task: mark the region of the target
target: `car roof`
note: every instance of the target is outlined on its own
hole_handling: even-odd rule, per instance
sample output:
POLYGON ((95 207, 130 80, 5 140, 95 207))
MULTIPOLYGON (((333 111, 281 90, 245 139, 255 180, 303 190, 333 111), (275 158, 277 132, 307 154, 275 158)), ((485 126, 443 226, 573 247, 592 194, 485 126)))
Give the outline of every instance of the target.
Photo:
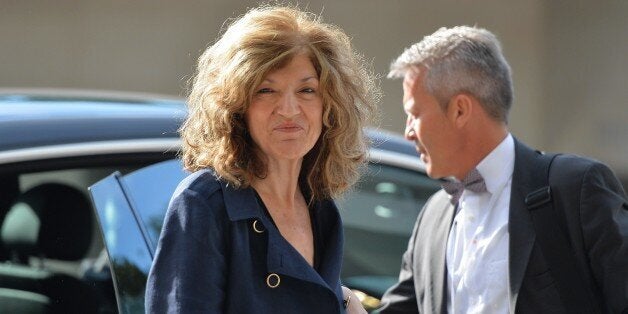
POLYGON ((51 145, 144 138, 178 138, 177 130, 186 113, 183 100, 174 98, 138 96, 129 94, 115 96, 104 93, 48 93, 29 91, 10 91, 2 90, 0 94, 0 151, 51 145))

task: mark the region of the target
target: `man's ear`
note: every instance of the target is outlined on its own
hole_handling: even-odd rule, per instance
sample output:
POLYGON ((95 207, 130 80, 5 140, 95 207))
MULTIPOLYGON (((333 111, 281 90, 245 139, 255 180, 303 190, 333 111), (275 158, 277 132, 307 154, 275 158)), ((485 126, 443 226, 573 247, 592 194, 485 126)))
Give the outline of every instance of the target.
POLYGON ((477 100, 472 96, 465 93, 461 93, 455 95, 450 99, 447 110, 447 115, 450 120, 456 127, 461 128, 467 124, 470 119, 472 115, 476 105, 478 105, 477 100))

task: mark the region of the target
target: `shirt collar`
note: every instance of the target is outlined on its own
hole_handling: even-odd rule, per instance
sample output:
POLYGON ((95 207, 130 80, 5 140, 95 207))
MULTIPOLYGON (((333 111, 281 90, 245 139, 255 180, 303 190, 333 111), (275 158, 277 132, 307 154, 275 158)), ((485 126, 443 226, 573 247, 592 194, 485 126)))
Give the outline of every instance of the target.
POLYGON ((514 160, 515 156, 514 149, 514 141, 512 136, 509 132, 504 140, 479 163, 476 168, 484 178, 487 189, 491 194, 494 194, 498 188, 504 184, 511 178, 514 168, 514 160))

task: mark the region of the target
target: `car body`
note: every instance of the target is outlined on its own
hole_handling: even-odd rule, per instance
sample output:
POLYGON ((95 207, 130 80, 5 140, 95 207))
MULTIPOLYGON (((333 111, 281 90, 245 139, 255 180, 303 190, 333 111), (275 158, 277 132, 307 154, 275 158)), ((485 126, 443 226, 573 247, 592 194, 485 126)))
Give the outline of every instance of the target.
MULTIPOLYGON (((186 114, 183 100, 169 97, 112 92, 41 90, 0 90, 0 245, 0 309, 37 313, 61 312, 89 313, 143 313, 145 283, 170 197, 179 181, 187 175, 177 157, 180 141, 177 131, 186 114), (90 193, 92 201, 86 206, 84 200, 90 193), (68 188, 81 193, 64 192, 68 188)), ((438 183, 426 176, 412 144, 395 134, 374 130, 366 130, 373 143, 369 153, 369 165, 357 186, 337 201, 343 220, 345 232, 345 248, 342 275, 343 283, 359 292, 364 304, 372 309, 387 287, 395 282, 401 258, 418 212, 429 196, 438 189, 438 183)))

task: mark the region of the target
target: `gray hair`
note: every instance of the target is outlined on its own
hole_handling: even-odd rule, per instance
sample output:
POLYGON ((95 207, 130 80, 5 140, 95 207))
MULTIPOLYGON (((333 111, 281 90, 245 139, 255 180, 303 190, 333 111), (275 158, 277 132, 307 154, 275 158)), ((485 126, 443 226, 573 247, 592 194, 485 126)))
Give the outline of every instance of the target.
POLYGON ((507 122, 507 116, 513 100, 513 90, 510 67, 502 54, 500 44, 495 35, 485 29, 466 26, 458 26, 451 28, 441 28, 432 34, 424 37, 421 41, 408 48, 392 63, 388 78, 399 78, 405 76, 407 71, 423 67, 427 70, 425 78, 425 84, 427 91, 435 97, 444 109, 450 98, 459 93, 469 93, 478 99, 489 115, 499 121, 507 122))

